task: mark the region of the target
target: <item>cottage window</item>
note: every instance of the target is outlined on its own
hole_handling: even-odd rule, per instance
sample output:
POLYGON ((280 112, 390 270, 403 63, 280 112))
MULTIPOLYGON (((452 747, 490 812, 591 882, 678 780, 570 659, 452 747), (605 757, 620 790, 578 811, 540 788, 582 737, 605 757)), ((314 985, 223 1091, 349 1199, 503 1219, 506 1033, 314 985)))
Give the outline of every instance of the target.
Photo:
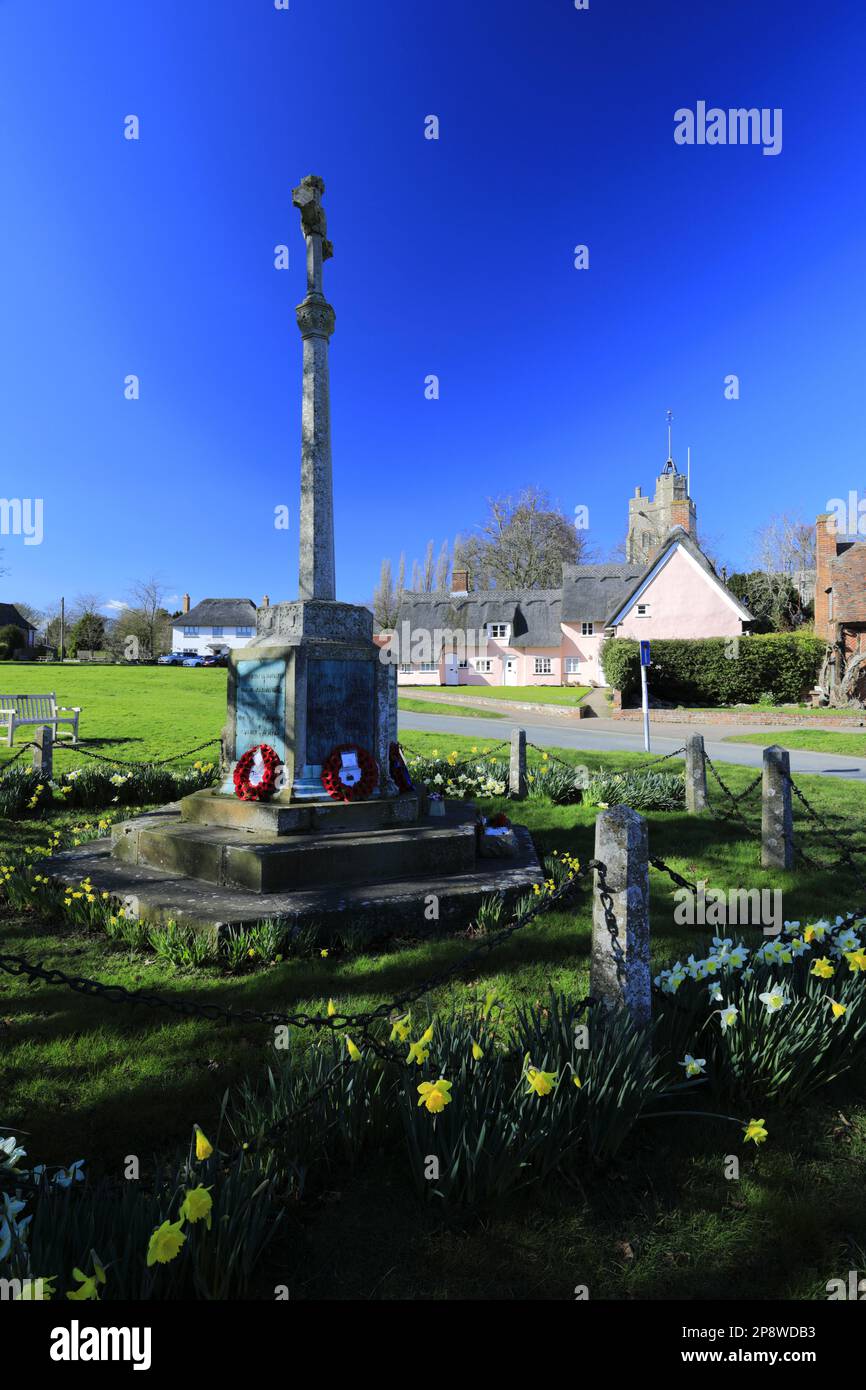
POLYGON ((565 673, 573 675, 579 673, 580 667, 580 658, 573 656, 569 656, 565 658, 565 673))
POLYGON ((199 630, 198 626, 184 626, 183 633, 184 637, 197 637, 199 634, 199 630))
POLYGON ((492 672, 493 666, 492 660, 488 659, 480 659, 475 662, 475 669, 477 673, 488 674, 492 672))
POLYGON ((537 675, 551 675, 551 658, 547 657, 535 657, 534 662, 534 673, 537 675))
POLYGON ((594 624, 592 621, 588 622, 584 621, 581 625, 581 630, 582 636, 590 636, 594 635, 594 624))
POLYGON ((488 637, 492 639, 507 639, 509 635, 510 624, 506 623, 488 623, 488 637))
POLYGON ((636 613, 638 617, 645 617, 650 615, 650 605, 645 603, 643 604, 637 604, 636 613))

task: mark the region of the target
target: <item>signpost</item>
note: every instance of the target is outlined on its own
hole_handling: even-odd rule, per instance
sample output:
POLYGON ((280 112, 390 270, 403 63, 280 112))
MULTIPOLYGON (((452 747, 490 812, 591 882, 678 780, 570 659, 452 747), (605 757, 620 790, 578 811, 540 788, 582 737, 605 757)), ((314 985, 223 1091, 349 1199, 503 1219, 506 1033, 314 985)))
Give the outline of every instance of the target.
POLYGON ((645 751, 650 752, 650 737, 647 680, 647 668, 651 665, 650 644, 649 640, 640 640, 641 681, 644 739, 645 751))

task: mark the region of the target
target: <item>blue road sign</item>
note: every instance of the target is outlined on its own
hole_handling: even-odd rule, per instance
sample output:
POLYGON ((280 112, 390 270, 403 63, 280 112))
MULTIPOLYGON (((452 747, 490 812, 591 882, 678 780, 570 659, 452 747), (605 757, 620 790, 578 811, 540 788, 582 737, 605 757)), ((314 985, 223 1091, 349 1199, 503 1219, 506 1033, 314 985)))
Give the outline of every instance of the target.
POLYGON ((642 667, 649 667, 651 663, 650 652, 650 644, 649 640, 640 640, 640 662, 642 667))

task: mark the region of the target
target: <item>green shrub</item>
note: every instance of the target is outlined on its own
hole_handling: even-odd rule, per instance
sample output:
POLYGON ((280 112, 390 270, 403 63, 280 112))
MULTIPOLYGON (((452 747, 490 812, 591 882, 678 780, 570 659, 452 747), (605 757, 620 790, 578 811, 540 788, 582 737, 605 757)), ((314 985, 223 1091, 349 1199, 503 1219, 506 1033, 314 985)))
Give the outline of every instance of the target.
POLYGON ((625 804, 639 811, 680 810, 685 806, 685 786, 683 774, 636 770, 622 774, 600 773, 592 777, 583 794, 584 800, 589 805, 603 805, 625 804))
MULTIPOLYGON (((778 703, 799 701, 816 680, 826 647, 824 640, 809 635, 791 634, 772 634, 722 638, 653 641, 649 681, 652 695, 663 700, 692 705, 722 705, 753 702, 770 694, 778 703)), ((622 691, 624 702, 634 699, 640 687, 639 642, 616 638, 603 642, 600 657, 608 684, 622 691)))

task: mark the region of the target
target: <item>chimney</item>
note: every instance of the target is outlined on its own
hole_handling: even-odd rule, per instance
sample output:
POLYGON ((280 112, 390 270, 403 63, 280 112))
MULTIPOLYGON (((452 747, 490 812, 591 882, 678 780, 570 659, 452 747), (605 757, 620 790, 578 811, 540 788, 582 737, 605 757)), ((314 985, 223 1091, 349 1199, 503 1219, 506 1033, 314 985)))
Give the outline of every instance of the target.
POLYGON ((182 610, 183 614, 188 614, 190 610, 190 595, 186 592, 182 597, 182 610))
POLYGON ((261 607, 268 608, 270 603, 269 595, 265 594, 263 597, 261 607))
POLYGON ((819 515, 816 521, 816 577, 814 607, 814 625, 816 635, 828 641, 833 641, 835 624, 832 616, 828 591, 832 585, 831 562, 835 559, 837 552, 837 533, 836 514, 831 512, 819 515))
POLYGON ((469 589, 469 573, 468 569, 454 569, 452 573, 451 595, 455 597, 468 595, 469 589))

